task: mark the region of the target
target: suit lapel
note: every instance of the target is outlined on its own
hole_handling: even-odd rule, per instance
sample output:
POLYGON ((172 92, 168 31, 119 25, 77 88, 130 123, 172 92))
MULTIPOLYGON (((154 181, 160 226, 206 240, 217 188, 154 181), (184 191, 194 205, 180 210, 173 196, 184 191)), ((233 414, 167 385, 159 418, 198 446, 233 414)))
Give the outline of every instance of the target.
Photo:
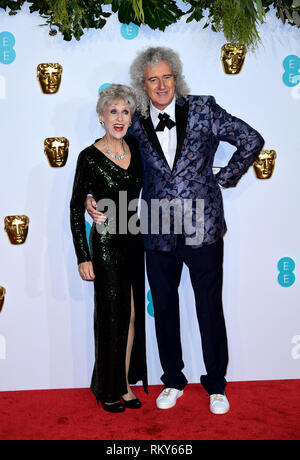
POLYGON ((166 159, 155 131, 153 125, 150 115, 146 119, 142 117, 140 117, 141 122, 147 134, 149 141, 151 142, 154 149, 166 162, 166 159))
MULTIPOLYGON (((179 98, 181 99, 176 100, 175 109, 176 126, 177 138, 177 145, 175 157, 173 166, 172 170, 174 170, 177 161, 181 153, 183 143, 186 131, 187 120, 188 116, 189 109, 189 105, 188 101, 183 98, 179 98)), ((164 154, 157 136, 150 116, 147 118, 140 117, 140 120, 147 134, 148 138, 152 145, 155 150, 166 163, 168 165, 164 154)))
POLYGON ((186 131, 187 121, 189 109, 189 105, 188 101, 182 98, 176 101, 175 110, 176 125, 177 137, 177 144, 175 157, 172 171, 174 170, 177 161, 181 153, 183 143, 186 131))

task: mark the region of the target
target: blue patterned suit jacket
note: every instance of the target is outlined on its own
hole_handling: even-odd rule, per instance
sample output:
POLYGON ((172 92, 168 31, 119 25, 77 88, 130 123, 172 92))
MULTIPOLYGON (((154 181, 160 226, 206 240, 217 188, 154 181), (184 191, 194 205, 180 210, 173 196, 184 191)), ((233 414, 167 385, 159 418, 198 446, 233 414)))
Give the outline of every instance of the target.
MULTIPOLYGON (((162 222, 159 220, 159 232, 153 218, 157 219, 157 214, 151 214, 151 204, 160 200, 178 200, 182 202, 182 210, 181 219, 184 220, 184 202, 192 204, 192 219, 196 226, 199 215, 196 211, 196 200, 204 204, 202 220, 203 236, 200 242, 195 238, 195 244, 190 240, 191 247, 197 247, 214 243, 218 238, 223 236, 226 231, 221 190, 219 184, 223 187, 233 187, 252 164, 258 155, 264 144, 262 136, 245 122, 231 115, 218 105, 213 96, 197 96, 189 95, 184 98, 177 99, 175 111, 177 134, 177 148, 174 164, 171 170, 165 158, 152 124, 150 116, 146 119, 135 113, 128 134, 133 136, 138 140, 143 164, 143 180, 142 201, 147 202, 147 215, 142 213, 143 229, 145 248, 166 251, 170 250, 176 246, 176 232, 174 210, 170 208, 171 218, 170 231, 163 233, 162 222), (212 168, 215 154, 220 141, 226 141, 235 146, 236 150, 227 165, 221 169, 219 173, 214 176, 212 168), (153 228, 157 229, 153 235, 153 228)), ((190 231, 188 235, 183 227, 183 235, 191 237, 190 231)))

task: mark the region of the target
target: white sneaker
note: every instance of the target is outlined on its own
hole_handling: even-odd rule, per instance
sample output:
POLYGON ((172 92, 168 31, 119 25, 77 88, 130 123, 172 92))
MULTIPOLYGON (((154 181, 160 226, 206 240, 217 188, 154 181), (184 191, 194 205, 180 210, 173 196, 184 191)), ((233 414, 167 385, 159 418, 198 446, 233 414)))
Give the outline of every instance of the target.
POLYGON ((172 388, 165 388, 161 393, 156 400, 156 404, 159 409, 168 409, 176 405, 176 400, 183 395, 183 390, 180 390, 172 388))
POLYGON ((230 406, 226 396, 221 394, 212 394, 214 395, 210 395, 210 411, 215 414, 224 414, 228 412, 230 408, 230 406))

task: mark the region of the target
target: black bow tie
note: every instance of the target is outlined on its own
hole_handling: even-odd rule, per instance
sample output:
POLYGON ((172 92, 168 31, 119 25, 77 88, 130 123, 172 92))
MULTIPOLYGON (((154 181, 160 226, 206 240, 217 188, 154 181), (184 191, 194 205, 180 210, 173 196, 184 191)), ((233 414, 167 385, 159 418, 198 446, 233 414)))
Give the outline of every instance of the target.
POLYGON ((156 128, 156 131, 164 131, 165 127, 166 127, 169 129, 174 128, 172 127, 176 126, 176 123, 170 119, 169 115, 165 113, 160 113, 158 116, 159 120, 160 120, 156 128))

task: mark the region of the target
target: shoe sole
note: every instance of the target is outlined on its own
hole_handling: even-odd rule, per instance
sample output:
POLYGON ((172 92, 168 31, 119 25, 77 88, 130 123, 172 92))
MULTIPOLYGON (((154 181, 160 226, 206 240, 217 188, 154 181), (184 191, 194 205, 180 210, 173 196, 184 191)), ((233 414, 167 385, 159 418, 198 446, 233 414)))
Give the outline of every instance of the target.
POLYGON ((211 413, 218 415, 221 415, 226 413, 231 409, 229 408, 228 408, 224 410, 218 410, 216 409, 214 410, 210 408, 211 413))
POLYGON ((165 410, 165 409, 169 409, 175 406, 177 401, 177 399, 178 399, 183 396, 183 390, 181 390, 178 394, 178 395, 173 404, 171 405, 165 406, 165 407, 157 405, 160 404, 156 402, 156 404, 157 408, 165 410))

